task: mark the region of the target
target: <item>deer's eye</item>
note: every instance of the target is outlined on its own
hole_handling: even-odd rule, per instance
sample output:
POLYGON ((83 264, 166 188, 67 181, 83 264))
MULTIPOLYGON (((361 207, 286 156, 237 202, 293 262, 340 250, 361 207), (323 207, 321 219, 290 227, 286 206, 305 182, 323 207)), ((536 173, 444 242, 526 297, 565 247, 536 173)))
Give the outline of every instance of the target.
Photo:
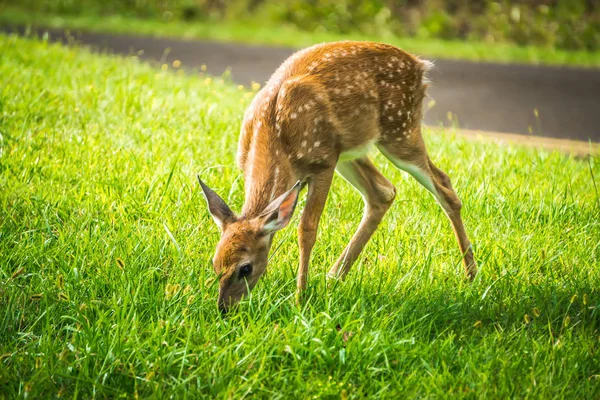
POLYGON ((243 264, 239 269, 239 279, 242 279, 248 277, 252 272, 252 265, 248 263, 247 264, 243 264))

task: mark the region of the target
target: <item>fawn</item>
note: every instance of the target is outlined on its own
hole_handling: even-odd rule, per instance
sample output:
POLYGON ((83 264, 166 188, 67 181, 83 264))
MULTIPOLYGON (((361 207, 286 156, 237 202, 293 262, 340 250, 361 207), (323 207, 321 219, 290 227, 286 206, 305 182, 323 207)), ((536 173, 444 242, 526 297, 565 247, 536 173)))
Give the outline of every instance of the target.
POLYGON ((266 270, 268 256, 274 233, 287 225, 292 217, 302 186, 308 185, 306 204, 299 223, 298 232, 300 258, 296 286, 300 292, 306 287, 310 255, 316 239, 318 226, 335 170, 360 192, 365 202, 364 214, 357 230, 327 276, 344 279, 395 198, 396 188, 378 170, 366 155, 372 144, 397 167, 409 173, 435 197, 451 221, 462 255, 468 278, 474 278, 477 268, 460 214, 461 204, 446 174, 434 165, 428 156, 421 134, 422 102, 428 82, 424 74, 433 65, 393 46, 379 43, 344 41, 313 46, 295 53, 282 64, 258 93, 245 113, 238 144, 237 163, 245 177, 245 202, 240 216, 236 216, 222 199, 199 179, 210 213, 222 231, 213 262, 220 280, 218 306, 224 313, 251 290, 266 270))

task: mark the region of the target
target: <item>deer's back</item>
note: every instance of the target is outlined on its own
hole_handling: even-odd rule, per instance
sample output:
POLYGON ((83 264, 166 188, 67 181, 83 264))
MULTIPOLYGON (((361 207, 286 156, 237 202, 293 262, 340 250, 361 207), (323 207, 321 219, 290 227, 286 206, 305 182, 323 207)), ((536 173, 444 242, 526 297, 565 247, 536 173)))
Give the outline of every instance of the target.
POLYGON ((238 162, 242 168, 248 152, 255 141, 266 141, 261 147, 270 148, 269 143, 276 143, 275 151, 284 153, 296 164, 326 164, 340 156, 357 157, 372 143, 406 137, 420 121, 422 99, 424 95, 423 75, 429 64, 393 46, 369 42, 339 42, 317 45, 295 53, 279 67, 256 97, 246 113, 242 127, 238 151, 238 162))

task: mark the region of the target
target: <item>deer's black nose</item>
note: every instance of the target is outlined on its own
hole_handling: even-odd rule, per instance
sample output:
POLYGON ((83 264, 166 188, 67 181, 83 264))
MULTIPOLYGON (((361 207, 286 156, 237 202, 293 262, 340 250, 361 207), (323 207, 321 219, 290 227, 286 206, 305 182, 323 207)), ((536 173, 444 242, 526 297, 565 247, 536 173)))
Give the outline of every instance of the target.
POLYGON ((222 315, 226 315, 228 311, 228 307, 226 305, 225 301, 221 299, 219 299, 218 302, 218 308, 222 315))

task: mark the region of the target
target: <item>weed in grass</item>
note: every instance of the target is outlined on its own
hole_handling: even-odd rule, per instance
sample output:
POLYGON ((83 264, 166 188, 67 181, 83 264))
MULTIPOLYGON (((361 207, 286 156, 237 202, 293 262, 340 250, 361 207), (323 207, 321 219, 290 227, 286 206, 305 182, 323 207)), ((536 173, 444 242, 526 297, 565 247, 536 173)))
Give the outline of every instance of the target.
POLYGON ((217 289, 210 262, 218 234, 206 210, 195 178, 198 171, 236 210, 242 206, 243 180, 233 161, 241 116, 251 97, 227 82, 194 73, 178 74, 156 70, 135 60, 90 54, 85 50, 0 35, 0 311, 0 392, 7 397, 223 397, 307 398, 312 397, 476 397, 597 398, 600 394, 599 364, 600 211, 593 177, 600 177, 600 163, 530 149, 469 142, 455 136, 424 133, 432 159, 454 179, 481 271, 473 284, 466 283, 449 222, 427 192, 376 154, 373 159, 398 187, 398 198, 344 284, 326 285, 325 274, 352 234, 361 215, 362 201, 352 188, 336 176, 312 260, 307 297, 298 307, 294 300, 297 251, 295 230, 289 227, 276 236, 268 274, 236 313, 223 320, 216 306, 217 289))

